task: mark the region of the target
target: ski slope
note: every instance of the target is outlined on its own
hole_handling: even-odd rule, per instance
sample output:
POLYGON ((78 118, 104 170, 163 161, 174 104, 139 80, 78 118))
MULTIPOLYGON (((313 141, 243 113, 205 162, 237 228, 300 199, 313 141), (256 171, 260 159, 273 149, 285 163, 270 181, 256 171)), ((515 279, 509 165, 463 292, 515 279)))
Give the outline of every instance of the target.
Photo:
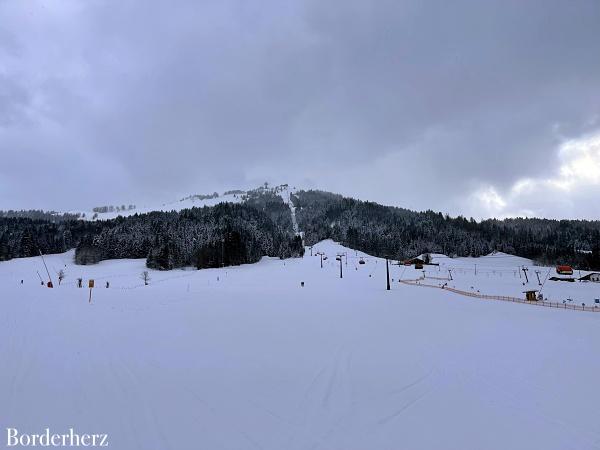
MULTIPOLYGON (((150 286, 144 286, 139 276, 145 268, 143 260, 109 261, 93 266, 74 266, 71 253, 46 257, 51 272, 64 268, 68 278, 56 289, 41 288, 36 271, 45 271, 39 258, 0 262, 0 428, 13 427, 28 433, 42 433, 47 426, 54 432, 109 433, 110 449, 336 450, 411 449, 600 449, 600 426, 598 422, 600 314, 552 309, 466 298, 436 289, 426 289, 397 283, 398 279, 418 276, 414 269, 391 265, 392 291, 385 291, 385 262, 326 241, 312 248, 329 255, 321 270, 319 256, 284 261, 266 258, 254 265, 208 270, 150 271, 150 286), (89 290, 76 288, 75 278, 96 279, 92 303, 88 303, 89 290), (338 252, 348 255, 342 258, 343 279, 339 278, 338 252)), ((457 269, 457 280, 484 280, 476 288, 505 289, 510 277, 481 277, 487 269, 478 257, 478 274, 470 276, 468 259, 446 261, 457 269)), ((497 269, 515 265, 492 261, 497 269)))
MULTIPOLYGON (((219 196, 212 198, 204 198, 208 195, 191 195, 179 200, 160 204, 146 205, 132 209, 126 209, 103 212, 96 212, 92 210, 72 210, 67 212, 71 214, 79 214, 83 220, 109 220, 120 216, 125 217, 137 214, 144 214, 159 211, 169 212, 172 211, 179 211, 196 207, 200 208, 205 206, 211 207, 223 202, 234 203, 238 203, 242 202, 249 191, 233 190, 220 194, 214 193, 219 196)), ((257 189, 259 191, 269 191, 279 195, 286 204, 289 205, 295 233, 299 233, 295 215, 295 208, 290 198, 291 194, 297 192, 296 188, 292 188, 285 184, 270 187, 262 186, 257 189)))
POLYGON ((174 211, 179 211, 196 207, 200 208, 206 206, 214 206, 222 202, 237 203, 241 202, 241 194, 222 194, 214 198, 206 198, 202 199, 194 196, 190 196, 180 200, 156 205, 147 205, 129 210, 127 209, 118 211, 100 212, 97 213, 92 210, 83 211, 75 210, 69 211, 70 214, 79 214, 83 216, 83 220, 106 220, 113 219, 120 216, 125 217, 136 214, 144 214, 157 211, 163 211, 167 212, 174 211))
POLYGON ((292 201, 291 196, 297 192, 296 188, 291 188, 287 185, 282 185, 276 188, 276 190, 279 194, 285 204, 287 204, 290 209, 290 212, 293 230, 295 235, 303 237, 303 233, 299 230, 299 226, 297 221, 296 212, 296 207, 292 201))

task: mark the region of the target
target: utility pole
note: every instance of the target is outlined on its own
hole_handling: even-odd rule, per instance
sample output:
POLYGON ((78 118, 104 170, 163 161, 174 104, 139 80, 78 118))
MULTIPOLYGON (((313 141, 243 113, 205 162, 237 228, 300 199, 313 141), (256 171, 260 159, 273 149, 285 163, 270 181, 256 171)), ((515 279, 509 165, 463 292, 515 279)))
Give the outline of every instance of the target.
POLYGON ((388 291, 391 290, 390 282, 389 269, 389 261, 387 257, 386 259, 386 271, 387 285, 387 289, 388 291))
POLYGON ((542 286, 542 284, 540 280, 539 273, 540 275, 540 271, 535 270, 537 271, 535 272, 538 280, 539 285, 542 286))
POLYGON ((527 273, 528 269, 527 268, 523 266, 523 268, 522 269, 526 279, 526 283, 529 283, 527 273))
POLYGON ((343 276, 343 270, 342 259, 342 255, 339 255, 338 258, 340 265, 340 277, 342 280, 343 276))

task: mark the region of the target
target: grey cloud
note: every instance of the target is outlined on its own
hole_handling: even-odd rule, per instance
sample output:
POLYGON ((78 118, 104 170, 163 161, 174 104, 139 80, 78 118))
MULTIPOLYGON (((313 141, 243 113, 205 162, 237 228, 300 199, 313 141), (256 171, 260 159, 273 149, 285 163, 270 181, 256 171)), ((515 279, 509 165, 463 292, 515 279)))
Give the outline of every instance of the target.
POLYGON ((505 190, 522 177, 540 177, 556 168, 560 140, 589 133, 600 110, 600 4, 595 1, 375 1, 350 0, 325 2, 313 0, 250 3, 239 1, 127 1, 119 2, 65 2, 58 7, 46 3, 27 8, 15 2, 0 5, 0 49, 11 48, 7 64, 0 66, 0 133, 9 138, 0 141, 0 150, 11 162, 11 168, 0 168, 0 207, 49 205, 54 208, 82 207, 98 201, 167 200, 183 193, 242 187, 263 180, 337 189, 357 196, 424 209, 435 208, 457 213, 465 212, 462 199, 483 182, 505 190), (44 191, 45 198, 39 199, 39 186, 13 173, 30 173, 31 154, 44 154, 43 179, 60 172, 63 181, 44 191), (425 176, 430 180, 416 192, 396 192, 399 181, 411 186, 425 176), (29 126, 21 124, 27 118, 17 114, 25 103, 30 109, 29 126), (395 166, 383 168, 377 161, 393 161, 395 166), (85 185, 85 194, 71 185, 85 185), (100 168, 90 177, 88 167, 100 168))
POLYGON ((4 75, 0 74, 0 127, 7 127, 13 125, 18 125, 27 119, 26 111, 29 106, 31 100, 26 89, 21 86, 14 80, 4 75))

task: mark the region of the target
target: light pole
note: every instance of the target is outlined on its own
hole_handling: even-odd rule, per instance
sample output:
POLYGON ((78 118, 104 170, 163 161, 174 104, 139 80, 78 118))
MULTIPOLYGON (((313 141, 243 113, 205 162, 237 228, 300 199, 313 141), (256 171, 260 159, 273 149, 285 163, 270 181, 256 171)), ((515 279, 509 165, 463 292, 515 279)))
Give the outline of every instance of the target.
POLYGON ((323 253, 321 252, 317 252, 316 255, 320 256, 320 265, 322 269, 323 267, 323 253))

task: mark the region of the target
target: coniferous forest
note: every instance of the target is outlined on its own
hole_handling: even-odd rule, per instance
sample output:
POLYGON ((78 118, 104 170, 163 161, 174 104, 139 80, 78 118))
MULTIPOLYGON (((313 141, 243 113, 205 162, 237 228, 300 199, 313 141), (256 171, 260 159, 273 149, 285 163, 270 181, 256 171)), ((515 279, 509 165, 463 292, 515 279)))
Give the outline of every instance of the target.
POLYGON ((452 257, 459 256, 484 256, 496 250, 532 259, 541 264, 569 263, 583 269, 600 270, 600 221, 531 219, 519 218, 500 220, 492 219, 479 222, 459 216, 455 218, 431 211, 419 212, 352 199, 321 191, 300 191, 292 199, 297 208, 296 215, 300 229, 305 232, 306 245, 311 245, 321 240, 330 238, 347 246, 373 255, 401 260, 425 253, 442 253, 452 257))
MULTIPOLYGON (((62 252, 75 248, 75 263, 80 264, 93 264, 103 260, 122 258, 146 258, 148 268, 168 270, 186 266, 205 268, 257 262, 263 255, 284 258, 301 256, 304 250, 302 240, 294 234, 289 207, 276 192, 266 189, 247 192, 241 204, 222 203, 212 207, 195 208, 179 211, 138 214, 109 220, 87 221, 74 216, 40 212, 0 212, 0 260, 62 252)), ((569 263, 581 269, 600 270, 600 221, 530 219, 522 218, 477 221, 461 217, 452 217, 431 211, 419 212, 352 199, 321 191, 301 191, 292 196, 299 228, 304 232, 306 246, 330 238, 352 248, 378 256, 403 259, 425 253, 441 253, 451 256, 483 256, 495 250, 530 258, 542 264, 569 263)))
POLYGON ((242 204, 222 203, 212 207, 194 208, 176 212, 155 212, 103 221, 61 220, 57 221, 23 218, 0 218, 0 260, 22 257, 38 256, 40 251, 44 253, 59 253, 75 247, 75 263, 80 264, 93 264, 103 260, 125 258, 147 258, 147 267, 166 270, 187 266, 202 268, 216 267, 256 262, 263 256, 286 258, 301 256, 304 250, 301 239, 293 234, 289 217, 289 208, 279 198, 279 203, 268 203, 263 208, 256 204, 246 203, 242 204))

